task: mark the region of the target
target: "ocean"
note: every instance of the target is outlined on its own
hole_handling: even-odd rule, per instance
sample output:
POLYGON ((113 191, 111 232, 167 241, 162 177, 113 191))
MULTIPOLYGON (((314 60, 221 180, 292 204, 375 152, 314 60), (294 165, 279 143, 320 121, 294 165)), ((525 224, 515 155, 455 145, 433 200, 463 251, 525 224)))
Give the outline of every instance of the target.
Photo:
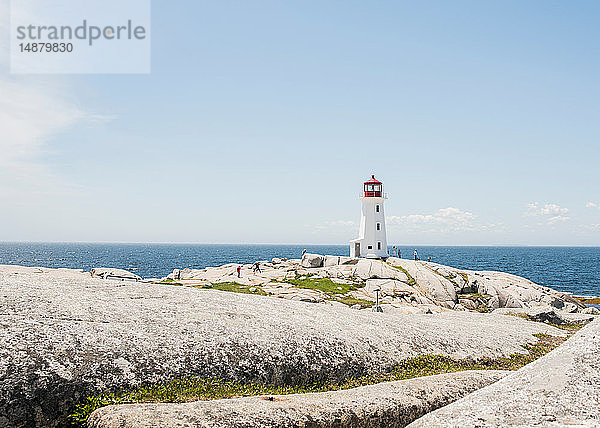
MULTIPOLYGON (((126 269, 146 278, 159 278, 167 275, 175 268, 200 268, 228 263, 248 263, 258 260, 269 260, 274 257, 300 258, 303 250, 320 254, 349 255, 348 245, 325 246, 320 245, 244 245, 172 244, 35 243, 0 243, 0 264, 90 269, 94 267, 110 267, 126 269)), ((406 247, 399 247, 404 258, 411 258, 416 248, 424 261, 429 257, 435 262, 463 269, 504 271, 525 277, 539 284, 551 287, 557 290, 579 295, 600 296, 600 247, 470 247, 428 246, 406 247)))

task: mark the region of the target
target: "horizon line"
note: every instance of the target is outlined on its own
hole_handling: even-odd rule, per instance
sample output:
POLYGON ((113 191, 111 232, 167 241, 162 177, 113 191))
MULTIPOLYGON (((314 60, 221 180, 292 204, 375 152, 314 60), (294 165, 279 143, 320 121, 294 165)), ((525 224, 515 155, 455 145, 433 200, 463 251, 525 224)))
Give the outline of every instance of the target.
MULTIPOLYGON (((248 246, 345 246, 349 245, 337 243, 333 244, 301 243, 251 243, 247 242, 237 243, 233 243, 223 242, 219 243, 182 241, 178 242, 152 241, 31 241, 27 240, 19 241, 4 241, 0 240, 0 244, 108 244, 131 245, 206 245, 225 246, 229 245, 248 246)), ((583 245, 561 244, 457 244, 453 245, 445 244, 398 244, 396 245, 388 245, 389 248, 396 246, 397 247, 514 247, 521 247, 525 248, 529 247, 548 248, 568 247, 589 248, 600 248, 600 245, 583 245)))

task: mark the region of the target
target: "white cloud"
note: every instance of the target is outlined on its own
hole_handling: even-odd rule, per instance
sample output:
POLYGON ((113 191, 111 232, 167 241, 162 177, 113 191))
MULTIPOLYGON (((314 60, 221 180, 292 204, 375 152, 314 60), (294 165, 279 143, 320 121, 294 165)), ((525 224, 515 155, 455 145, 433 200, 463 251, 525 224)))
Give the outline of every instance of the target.
POLYGON ((532 203, 528 203, 525 214, 527 216, 561 216, 566 214, 570 211, 568 208, 562 207, 556 204, 549 204, 541 205, 537 202, 532 203))
POLYGON ((386 219, 388 224, 393 227, 398 226, 407 230, 446 233, 451 232, 482 230, 487 230, 498 225, 482 225, 477 222, 477 218, 473 213, 453 207, 449 207, 438 210, 431 214, 413 214, 402 216, 390 216, 386 219))
POLYGON ((591 208, 600 210, 600 204, 598 204, 593 202, 589 202, 586 204, 586 208, 591 208))
POLYGON ((548 203, 543 205, 537 202, 527 204, 526 209, 523 215, 526 217, 537 217, 541 219, 541 222, 537 224, 540 226, 544 224, 549 225, 553 225, 564 222, 569 221, 570 217, 565 214, 569 214, 569 208, 559 206, 561 205, 548 203))
POLYGON ((68 186, 44 163, 44 156, 52 151, 50 144, 52 139, 79 123, 97 120, 97 117, 88 114, 75 103, 71 101, 69 91, 63 88, 52 79, 0 76, 0 129, 2 133, 0 140, 0 197, 19 198, 26 193, 53 193, 68 186))
POLYGON ((560 216, 554 216, 547 219, 547 224, 551 225, 553 224, 562 222, 570 220, 570 217, 566 216, 558 215, 560 216))
POLYGON ((60 93, 53 93, 51 86, 25 81, 20 79, 0 78, 0 92, 3 96, 0 100, 0 125, 4 136, 0 142, 0 166, 7 166, 14 162, 32 158, 40 153, 46 140, 56 134, 68 128, 85 117, 85 113, 75 105, 66 101, 60 93))
POLYGON ((52 149, 48 146, 52 139, 76 125, 83 122, 94 122, 107 119, 87 112, 78 105, 68 85, 64 85, 60 77, 48 76, 8 75, 8 25, 9 9, 7 0, 0 0, 0 129, 1 133, 0 144, 0 197, 8 199, 15 203, 31 194, 42 193, 52 193, 61 188, 69 187, 45 165, 43 157, 52 149))

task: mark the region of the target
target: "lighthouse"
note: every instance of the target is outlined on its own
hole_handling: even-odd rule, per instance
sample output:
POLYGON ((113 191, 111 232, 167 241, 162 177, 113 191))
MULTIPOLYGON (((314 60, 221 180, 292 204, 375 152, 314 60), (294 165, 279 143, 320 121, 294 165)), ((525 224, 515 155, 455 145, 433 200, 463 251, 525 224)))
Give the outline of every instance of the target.
POLYGON ((387 198, 383 190, 383 183, 378 181, 373 174, 370 180, 364 182, 363 189, 360 193, 360 198, 362 202, 362 209, 359 233, 359 238, 350 241, 350 257, 356 257, 379 258, 388 257, 384 208, 384 202, 387 198))

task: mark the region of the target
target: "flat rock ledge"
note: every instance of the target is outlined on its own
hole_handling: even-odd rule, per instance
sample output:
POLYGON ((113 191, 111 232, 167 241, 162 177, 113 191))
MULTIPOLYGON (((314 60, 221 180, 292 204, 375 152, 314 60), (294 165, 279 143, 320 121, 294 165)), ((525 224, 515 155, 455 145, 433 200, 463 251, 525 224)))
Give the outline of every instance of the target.
POLYGON ((192 376, 230 380, 259 382, 278 385, 342 381, 346 378, 386 372, 403 360, 425 354, 440 354, 455 358, 499 357, 523 351, 523 345, 537 341, 535 332, 565 337, 566 332, 551 326, 512 316, 454 311, 440 313, 407 315, 396 312, 379 313, 353 310, 344 305, 319 304, 228 292, 127 281, 112 281, 96 278, 78 270, 0 266, 0 426, 64 426, 73 405, 91 395, 192 376))
POLYGON ((543 357, 507 376, 497 383, 477 391, 454 403, 431 413, 415 421, 410 427, 538 427, 600 427, 600 320, 596 320, 581 330, 560 346, 543 357))
POLYGON ((505 371, 466 371, 392 382, 388 382, 346 390, 318 393, 254 397, 195 402, 182 404, 146 404, 109 406, 96 410, 88 420, 88 428, 181 427, 191 426, 221 428, 236 427, 241 428, 264 427, 357 428, 368 427, 403 427, 426 413, 450 403, 482 387, 492 384, 510 373, 505 371))

